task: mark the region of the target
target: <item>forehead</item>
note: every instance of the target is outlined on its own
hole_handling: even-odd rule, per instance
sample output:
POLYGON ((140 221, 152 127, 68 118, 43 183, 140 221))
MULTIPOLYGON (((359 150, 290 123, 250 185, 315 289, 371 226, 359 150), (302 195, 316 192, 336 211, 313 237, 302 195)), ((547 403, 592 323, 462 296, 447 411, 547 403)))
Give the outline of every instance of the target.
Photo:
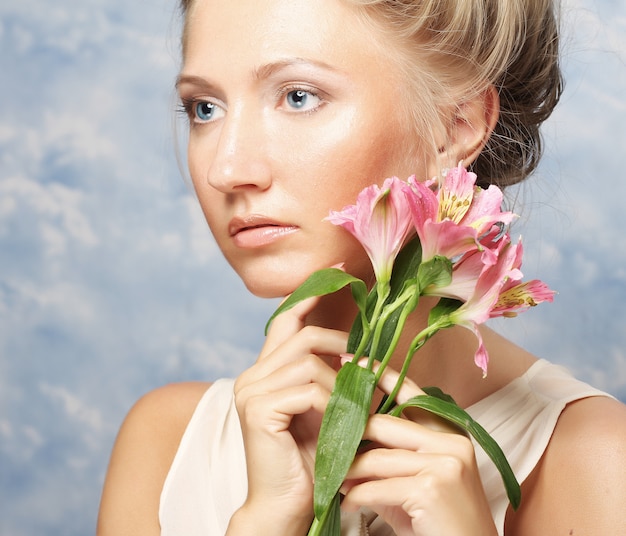
POLYGON ((341 0, 195 0, 187 15, 185 39, 185 70, 200 68, 208 64, 215 68, 216 64, 241 65, 250 62, 260 65, 288 57, 311 58, 321 62, 333 64, 338 68, 347 67, 354 69, 382 58, 392 52, 391 47, 385 46, 382 34, 363 22, 362 14, 356 8, 341 0))

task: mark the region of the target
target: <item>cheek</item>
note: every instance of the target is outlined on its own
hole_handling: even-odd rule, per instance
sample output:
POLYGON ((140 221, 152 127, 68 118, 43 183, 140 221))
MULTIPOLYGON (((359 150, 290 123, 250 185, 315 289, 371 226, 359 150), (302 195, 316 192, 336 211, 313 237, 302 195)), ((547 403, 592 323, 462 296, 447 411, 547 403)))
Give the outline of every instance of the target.
POLYGON ((206 173, 208 162, 206 156, 209 152, 205 150, 204 151, 201 143, 197 140, 195 136, 190 135, 187 148, 187 159, 188 167, 194 187, 198 191, 206 182, 206 173), (205 157, 201 158, 203 154, 205 157))
POLYGON ((200 203, 208 223, 211 225, 211 217, 217 218, 220 216, 215 212, 220 208, 216 203, 216 197, 218 192, 209 186, 207 174, 211 161, 212 150, 205 141, 195 139, 190 137, 187 150, 187 155, 188 167, 195 193, 200 203))
POLYGON ((325 145, 319 168, 319 180, 324 186, 331 187, 333 191, 332 208, 337 209, 356 201, 356 197, 362 189, 374 183, 381 184, 385 178, 395 175, 406 180, 408 174, 404 176, 408 169, 399 146, 402 142, 393 135, 394 130, 386 125, 355 124, 341 132, 336 132, 332 142, 325 145))

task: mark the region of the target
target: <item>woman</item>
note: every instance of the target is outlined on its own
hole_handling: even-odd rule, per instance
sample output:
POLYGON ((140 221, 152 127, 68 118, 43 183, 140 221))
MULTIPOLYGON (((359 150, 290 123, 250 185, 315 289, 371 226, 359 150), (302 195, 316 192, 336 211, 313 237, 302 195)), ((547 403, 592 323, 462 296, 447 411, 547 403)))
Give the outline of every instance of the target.
MULTIPOLYGON (((504 186, 522 179, 535 167, 540 150, 537 129, 555 105, 561 90, 553 7, 548 0, 391 1, 387 0, 184 0, 183 68, 176 84, 191 125, 187 160, 197 194, 218 246, 252 293, 264 297, 286 296, 314 270, 342 263, 348 273, 371 281, 371 265, 360 245, 343 230, 322 220, 330 211, 354 202, 361 188, 390 176, 430 178, 461 161, 473 167, 482 183, 504 186)), ((621 508, 626 502, 626 408, 613 399, 571 378, 567 373, 531 355, 487 329, 481 330, 491 359, 486 379, 472 361, 477 342, 470 331, 454 328, 437 335, 422 349, 398 398, 405 399, 420 393, 418 385, 438 385, 476 417, 500 442, 522 483, 523 501, 518 512, 508 508, 496 474, 466 437, 450 433, 436 422, 373 416, 364 435, 377 447, 357 457, 343 488, 344 534, 455 535, 626 534, 621 508)), ((99 535, 305 534, 312 518, 312 465, 319 423, 337 372, 355 311, 349 294, 343 292, 321 299, 309 300, 277 318, 256 363, 234 381, 170 385, 144 396, 126 417, 115 446, 103 494, 98 531, 99 535)), ((416 333, 425 322, 427 301, 409 319, 408 333, 416 333)), ((380 387, 388 393, 396 373, 388 371, 380 387)), ((401 341, 397 355, 403 357, 408 341, 401 341)))

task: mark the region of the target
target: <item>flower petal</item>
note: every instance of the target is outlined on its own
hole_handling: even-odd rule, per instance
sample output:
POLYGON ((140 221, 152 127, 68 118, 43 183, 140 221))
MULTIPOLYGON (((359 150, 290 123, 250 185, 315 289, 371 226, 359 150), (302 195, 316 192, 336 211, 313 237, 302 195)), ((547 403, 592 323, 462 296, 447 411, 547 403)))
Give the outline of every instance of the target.
POLYGON ((332 211, 326 219, 332 223, 341 226, 353 235, 362 245, 370 258, 378 281, 389 280, 394 261, 406 239, 412 230, 412 217, 406 193, 409 189, 408 184, 395 177, 385 179, 382 186, 375 185, 369 186, 360 192, 355 205, 350 205, 338 212, 332 211))

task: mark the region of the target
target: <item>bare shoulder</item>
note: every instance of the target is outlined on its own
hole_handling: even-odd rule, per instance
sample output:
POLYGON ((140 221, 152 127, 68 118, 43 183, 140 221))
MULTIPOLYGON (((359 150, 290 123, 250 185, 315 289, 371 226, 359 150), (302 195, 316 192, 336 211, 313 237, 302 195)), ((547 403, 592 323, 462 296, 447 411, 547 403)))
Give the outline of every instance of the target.
POLYGON ((569 404, 560 417, 549 445, 540 463, 523 486, 522 506, 519 512, 507 519, 507 536, 514 535, 546 534, 585 535, 626 534, 626 518, 621 514, 626 498, 626 406, 608 397, 591 397, 569 404))
POLYGON ((211 384, 201 382, 190 382, 166 385, 142 396, 129 412, 120 429, 112 453, 103 491, 98 522, 98 536, 134 534, 138 536, 159 534, 158 513, 159 498, 164 481, 186 427, 199 401, 211 384))

